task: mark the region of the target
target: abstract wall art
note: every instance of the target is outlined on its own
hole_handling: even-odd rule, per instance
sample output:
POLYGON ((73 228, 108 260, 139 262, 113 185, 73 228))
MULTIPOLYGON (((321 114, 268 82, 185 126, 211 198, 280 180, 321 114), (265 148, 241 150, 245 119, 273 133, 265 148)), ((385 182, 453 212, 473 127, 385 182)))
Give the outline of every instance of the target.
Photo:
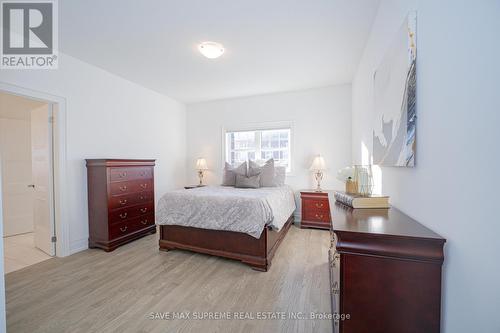
POLYGON ((417 56, 416 49, 416 11, 408 15, 374 74, 374 99, 375 121, 373 131, 373 163, 378 165, 387 166, 415 167, 416 137, 416 63, 417 56))

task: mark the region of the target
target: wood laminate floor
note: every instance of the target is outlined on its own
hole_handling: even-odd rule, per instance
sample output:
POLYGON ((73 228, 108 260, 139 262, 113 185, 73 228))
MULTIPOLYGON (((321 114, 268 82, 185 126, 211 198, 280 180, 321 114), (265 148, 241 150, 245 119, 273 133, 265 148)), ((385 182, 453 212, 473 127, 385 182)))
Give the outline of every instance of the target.
POLYGON ((9 333, 22 332, 72 332, 300 332, 332 332, 331 321, 326 319, 277 319, 277 312, 283 312, 285 317, 294 316, 309 318, 310 313, 331 313, 330 305, 327 256, 328 246, 328 231, 297 228, 293 226, 281 245, 268 272, 257 272, 238 262, 210 256, 181 251, 158 252, 157 235, 151 235, 124 246, 108 254, 100 250, 87 250, 65 258, 54 258, 6 275, 7 327, 9 333), (231 320, 217 319, 194 319, 209 314, 237 316, 248 319, 231 320), (191 318, 161 319, 151 319, 175 314, 186 317, 188 312, 191 318), (274 319, 262 319, 272 315, 274 319))

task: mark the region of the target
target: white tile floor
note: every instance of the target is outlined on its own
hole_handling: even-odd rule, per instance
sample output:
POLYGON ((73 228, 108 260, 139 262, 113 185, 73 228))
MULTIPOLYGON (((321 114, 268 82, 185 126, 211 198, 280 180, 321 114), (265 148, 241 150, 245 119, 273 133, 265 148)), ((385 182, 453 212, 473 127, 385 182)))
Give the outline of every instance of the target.
POLYGON ((34 246, 34 233, 27 233, 13 236, 4 237, 4 262, 5 274, 12 272, 48 259, 53 258, 34 246))

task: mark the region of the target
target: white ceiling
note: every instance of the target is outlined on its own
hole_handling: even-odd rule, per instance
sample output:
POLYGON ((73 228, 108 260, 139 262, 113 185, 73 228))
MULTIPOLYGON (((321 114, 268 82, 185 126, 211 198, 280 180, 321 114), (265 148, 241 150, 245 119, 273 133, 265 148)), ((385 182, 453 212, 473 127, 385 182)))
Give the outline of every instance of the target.
POLYGON ((59 1, 60 19, 60 45, 61 51, 132 81, 186 103, 316 87, 332 84, 351 82, 360 58, 380 0, 150 0, 146 1, 122 0, 93 0, 59 1), (199 43, 206 40, 220 42, 225 46, 226 52, 220 59, 212 60, 203 57, 196 48, 199 43))

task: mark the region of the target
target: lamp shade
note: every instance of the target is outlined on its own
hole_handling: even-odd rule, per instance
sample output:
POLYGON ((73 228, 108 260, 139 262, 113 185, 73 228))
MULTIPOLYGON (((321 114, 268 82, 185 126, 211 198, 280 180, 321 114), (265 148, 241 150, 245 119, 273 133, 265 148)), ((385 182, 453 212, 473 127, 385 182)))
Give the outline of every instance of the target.
POLYGON ((203 158, 198 158, 196 162, 196 170, 208 170, 207 164, 205 159, 203 158))
POLYGON ((320 155, 319 155, 315 157, 310 168, 310 170, 315 171, 322 170, 326 170, 326 164, 323 157, 320 155))

